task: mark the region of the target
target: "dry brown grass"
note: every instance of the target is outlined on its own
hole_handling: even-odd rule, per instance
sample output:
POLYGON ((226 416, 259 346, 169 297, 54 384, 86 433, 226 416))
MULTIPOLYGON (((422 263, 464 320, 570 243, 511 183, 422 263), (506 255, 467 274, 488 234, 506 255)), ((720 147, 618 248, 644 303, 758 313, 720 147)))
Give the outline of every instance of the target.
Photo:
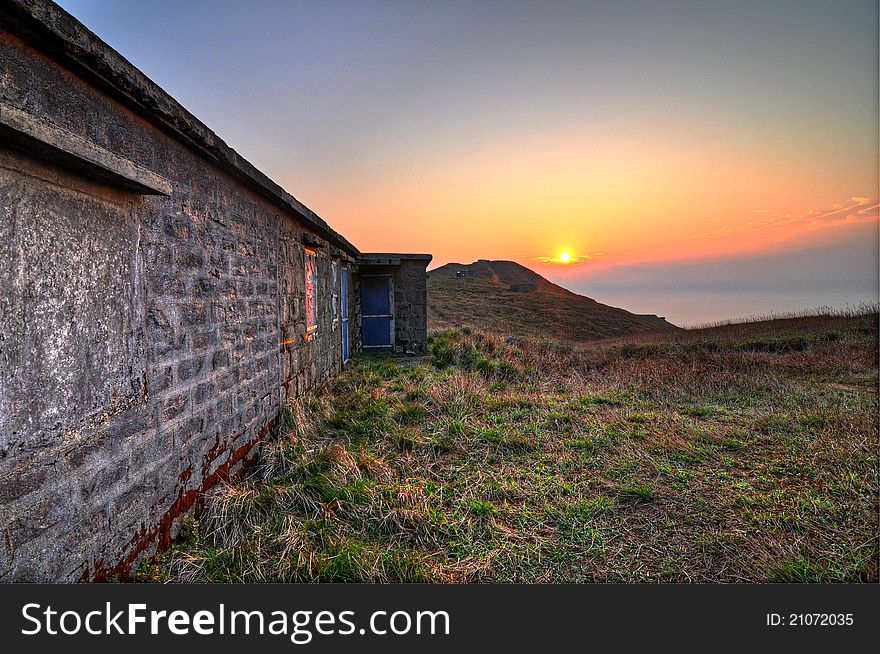
POLYGON ((199 581, 430 581, 434 582, 687 581, 878 581, 878 323, 876 314, 792 319, 573 345, 525 338, 511 345, 501 335, 448 331, 433 336, 431 362, 407 367, 387 358, 363 358, 317 397, 289 409, 287 436, 265 447, 261 463, 247 482, 214 490, 201 520, 188 526, 180 545, 143 567, 142 579, 199 581))
POLYGON ((491 273, 492 277, 458 278, 454 277, 454 268, 430 271, 428 282, 428 320, 430 329, 437 332, 451 328, 470 327, 479 331, 522 337, 551 337, 557 340, 575 342, 669 329, 671 325, 659 325, 656 321, 616 308, 605 305, 555 285, 530 270, 512 262, 487 262, 482 272, 491 273), (510 284, 525 281, 536 283, 536 289, 525 293, 510 290, 510 284))

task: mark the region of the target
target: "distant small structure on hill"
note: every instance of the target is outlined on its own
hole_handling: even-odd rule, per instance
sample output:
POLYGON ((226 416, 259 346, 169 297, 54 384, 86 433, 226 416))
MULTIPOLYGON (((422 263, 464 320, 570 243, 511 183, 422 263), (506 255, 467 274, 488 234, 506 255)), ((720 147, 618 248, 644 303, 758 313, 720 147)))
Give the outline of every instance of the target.
POLYGON ((537 283, 516 283, 509 286, 510 290, 516 292, 527 292, 534 291, 537 287, 537 283))
POLYGON ((472 270, 458 270, 454 273, 456 278, 475 278, 478 276, 476 271, 472 270))

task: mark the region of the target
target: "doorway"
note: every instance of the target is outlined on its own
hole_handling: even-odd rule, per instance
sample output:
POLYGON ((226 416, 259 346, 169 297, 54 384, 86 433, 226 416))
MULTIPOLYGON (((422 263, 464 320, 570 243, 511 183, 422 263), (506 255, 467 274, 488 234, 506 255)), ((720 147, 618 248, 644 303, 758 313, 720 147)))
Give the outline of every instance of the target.
POLYGON ((362 342, 362 348, 376 351, 389 350, 393 347, 393 333, 394 329, 392 287, 392 280, 391 275, 361 275, 362 342))

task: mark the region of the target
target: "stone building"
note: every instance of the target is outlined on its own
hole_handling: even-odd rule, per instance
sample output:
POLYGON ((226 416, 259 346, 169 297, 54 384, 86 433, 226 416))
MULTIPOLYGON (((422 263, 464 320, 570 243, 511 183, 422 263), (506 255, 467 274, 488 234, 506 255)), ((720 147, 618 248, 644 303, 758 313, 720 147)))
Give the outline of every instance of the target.
POLYGON ((431 255, 417 254, 365 254, 359 260, 359 274, 361 297, 362 348, 366 351, 374 350, 390 350, 412 354, 423 354, 427 352, 426 267, 431 259, 431 255))
POLYGON ((206 488, 241 472, 258 442, 274 432, 282 406, 337 373, 353 354, 365 349, 426 352, 425 271, 430 255, 363 254, 313 212, 257 170, 154 83, 62 9, 47 0, 0 0, 0 485, 0 580, 67 581, 125 578, 145 555, 167 546, 206 488))

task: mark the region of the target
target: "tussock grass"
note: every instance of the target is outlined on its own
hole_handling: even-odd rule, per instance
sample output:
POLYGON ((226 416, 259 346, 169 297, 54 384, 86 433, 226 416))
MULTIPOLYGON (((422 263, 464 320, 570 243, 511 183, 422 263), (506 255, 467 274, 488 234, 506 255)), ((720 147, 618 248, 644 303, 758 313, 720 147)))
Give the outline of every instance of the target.
POLYGON ((360 581, 447 582, 878 581, 878 325, 876 314, 808 316, 574 345, 451 329, 433 334, 429 361, 405 367, 386 357, 364 357, 314 397, 289 406, 282 417, 283 436, 265 444, 248 480, 212 490, 199 520, 188 523, 175 547, 141 566, 141 580, 218 581, 360 581))

